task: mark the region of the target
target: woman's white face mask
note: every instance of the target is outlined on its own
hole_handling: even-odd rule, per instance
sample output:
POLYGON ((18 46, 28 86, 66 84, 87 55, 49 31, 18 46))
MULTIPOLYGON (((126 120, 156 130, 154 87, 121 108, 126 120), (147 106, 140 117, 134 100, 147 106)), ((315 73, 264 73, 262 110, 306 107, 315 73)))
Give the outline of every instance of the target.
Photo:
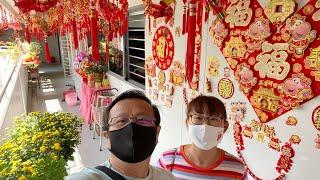
POLYGON ((188 129, 189 133, 192 143, 196 145, 199 148, 203 150, 207 150, 212 149, 212 148, 217 146, 221 141, 224 132, 224 128, 222 127, 218 127, 206 125, 189 125, 188 129))

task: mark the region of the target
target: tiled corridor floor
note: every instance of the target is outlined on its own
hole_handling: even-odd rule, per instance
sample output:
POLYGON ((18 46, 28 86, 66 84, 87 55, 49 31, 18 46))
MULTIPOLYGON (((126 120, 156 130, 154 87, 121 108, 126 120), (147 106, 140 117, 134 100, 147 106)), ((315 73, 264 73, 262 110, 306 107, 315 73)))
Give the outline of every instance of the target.
MULTIPOLYGON (((41 78, 41 89, 33 88, 29 89, 30 93, 29 104, 31 111, 47 111, 51 112, 60 111, 71 112, 80 116, 79 107, 80 101, 78 101, 78 105, 73 107, 67 106, 66 102, 62 102, 63 96, 63 91, 69 88, 69 87, 65 85, 70 83, 71 80, 65 79, 62 68, 60 64, 52 64, 48 65, 44 65, 40 67, 39 71, 41 78)), ((68 162, 69 170, 69 174, 80 170, 86 166, 96 166, 104 162, 107 158, 107 151, 104 143, 103 146, 103 151, 99 151, 99 138, 92 139, 93 131, 89 130, 89 126, 85 124, 82 128, 81 137, 81 144, 77 148, 74 154, 74 161, 68 162)))

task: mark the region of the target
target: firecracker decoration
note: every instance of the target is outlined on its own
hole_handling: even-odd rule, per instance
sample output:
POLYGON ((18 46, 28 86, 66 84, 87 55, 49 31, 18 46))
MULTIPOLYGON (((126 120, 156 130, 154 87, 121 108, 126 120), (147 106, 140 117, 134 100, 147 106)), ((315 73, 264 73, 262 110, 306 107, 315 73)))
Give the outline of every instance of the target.
POLYGON ((247 103, 238 101, 236 102, 231 102, 231 112, 230 117, 232 121, 237 122, 241 122, 244 118, 246 114, 247 110, 246 104, 247 103))
POLYGON ((319 131, 320 131, 320 106, 319 106, 315 108, 312 114, 312 121, 315 128, 319 131))
POLYGON ((212 91, 212 87, 210 79, 206 78, 206 91, 209 93, 213 92, 212 91))
POLYGON ((152 56, 150 56, 146 58, 145 68, 146 72, 146 75, 152 77, 156 77, 156 66, 155 64, 152 56))
POLYGON ((158 87, 160 91, 165 91, 165 86, 164 85, 166 80, 166 76, 164 72, 165 71, 160 71, 158 75, 158 87))
POLYGON ((285 171, 287 174, 291 168, 293 163, 292 159, 295 155, 295 152, 290 143, 284 143, 286 144, 282 146, 281 149, 282 154, 280 156, 279 161, 278 159, 276 170, 280 173, 282 173, 282 171, 285 171))
POLYGON ((222 78, 218 83, 218 92, 221 97, 225 99, 228 99, 232 97, 234 93, 234 86, 231 80, 227 78, 222 78))
POLYGON ((186 88, 183 88, 183 96, 185 105, 188 105, 189 101, 187 95, 186 88))
POLYGON ((317 136, 314 141, 315 143, 315 148, 320 149, 320 134, 317 134, 317 136))
POLYGON ((167 27, 163 26, 160 26, 156 31, 154 35, 152 47, 152 49, 154 60, 156 64, 161 70, 165 70, 169 68, 173 60, 174 56, 174 42, 173 37, 170 31, 167 27))
POLYGON ((215 44, 219 47, 221 47, 222 43, 227 36, 228 34, 228 30, 222 22, 218 20, 214 20, 216 21, 213 21, 209 29, 209 34, 211 37, 214 43, 215 44))
POLYGON ((272 23, 276 24, 280 24, 286 20, 294 11, 296 6, 296 4, 294 0, 271 0, 265 9, 265 13, 268 18, 272 23))
POLYGON ((301 138, 297 135, 292 135, 289 140, 290 143, 293 144, 298 144, 296 145, 300 144, 301 140, 301 138))
POLYGON ((235 122, 233 125, 234 135, 234 139, 237 146, 237 149, 242 150, 244 149, 244 146, 242 134, 242 127, 240 123, 241 122, 235 122))
POLYGON ((209 57, 209 66, 207 72, 209 76, 214 77, 218 77, 219 75, 219 70, 220 64, 217 59, 217 58, 214 57, 214 56, 210 56, 212 57, 209 57))
POLYGON ((305 59, 305 68, 311 70, 310 74, 314 77, 316 81, 320 81, 320 46, 317 46, 319 47, 310 50, 311 52, 309 56, 305 59))
POLYGON ((320 38, 316 38, 317 34, 315 27, 319 21, 315 21, 312 17, 319 9, 317 0, 310 1, 294 14, 295 2, 291 0, 285 2, 281 0, 277 1, 270 1, 268 17, 257 0, 234 0, 229 3, 226 8, 226 18, 219 21, 225 26, 220 25, 221 29, 226 29, 228 33, 221 43, 220 49, 227 61, 232 71, 238 74, 236 77, 242 91, 250 101, 261 122, 267 122, 274 119, 306 102, 320 94, 320 88, 318 61, 317 55, 319 51, 320 42, 320 38), (243 83, 243 79, 239 77, 241 67, 245 67, 249 69, 248 74, 251 77, 249 83, 243 83), (297 80, 296 86, 291 82, 297 80), (294 96, 290 88, 296 93, 294 96), (280 18, 279 14, 284 13, 280 18))
POLYGON ((184 82, 185 78, 185 72, 184 72, 185 70, 184 66, 178 61, 174 61, 172 64, 172 69, 171 67, 169 74, 170 72, 170 78, 169 82, 177 86, 182 86, 184 82))
POLYGON ((297 118, 293 116, 289 116, 286 121, 286 125, 291 126, 296 126, 298 122, 297 118))
POLYGON ((235 72, 235 76, 237 80, 239 83, 240 89, 244 94, 248 94, 252 88, 252 87, 256 85, 257 81, 257 79, 254 75, 252 70, 251 70, 249 65, 244 62, 245 63, 238 64, 235 72))

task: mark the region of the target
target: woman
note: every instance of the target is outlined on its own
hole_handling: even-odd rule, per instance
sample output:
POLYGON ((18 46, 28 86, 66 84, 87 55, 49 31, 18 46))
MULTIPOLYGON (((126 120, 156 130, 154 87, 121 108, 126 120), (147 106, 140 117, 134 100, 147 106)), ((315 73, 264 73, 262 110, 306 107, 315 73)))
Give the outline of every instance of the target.
POLYGON ((186 123, 192 144, 183 145, 180 147, 164 152, 158 161, 158 166, 166 169, 172 172, 175 177, 179 179, 221 179, 225 180, 238 179, 244 179, 246 175, 246 169, 242 162, 223 150, 218 148, 217 146, 228 127, 228 122, 226 119, 226 112, 224 104, 221 101, 214 97, 204 96, 199 96, 191 101, 188 105, 187 110, 187 116, 186 123))

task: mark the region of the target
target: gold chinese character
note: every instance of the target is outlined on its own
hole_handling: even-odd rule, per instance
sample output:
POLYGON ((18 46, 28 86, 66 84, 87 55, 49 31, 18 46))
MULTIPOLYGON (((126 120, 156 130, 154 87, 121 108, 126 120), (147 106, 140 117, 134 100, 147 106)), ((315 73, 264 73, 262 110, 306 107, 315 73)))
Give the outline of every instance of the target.
POLYGON ((225 20, 228 24, 229 23, 231 28, 234 28, 234 26, 246 26, 250 23, 252 16, 252 10, 249 6, 250 4, 250 0, 232 0, 231 3, 231 5, 226 9, 227 16, 225 20))
POLYGON ((267 78, 272 78, 277 80, 281 80, 285 79, 288 74, 290 70, 290 65, 286 60, 288 57, 288 53, 285 51, 289 48, 287 43, 279 43, 271 44, 265 41, 262 45, 262 50, 263 52, 259 54, 256 58, 258 62, 254 67, 255 70, 259 71, 259 76, 262 78, 269 77, 267 78))

